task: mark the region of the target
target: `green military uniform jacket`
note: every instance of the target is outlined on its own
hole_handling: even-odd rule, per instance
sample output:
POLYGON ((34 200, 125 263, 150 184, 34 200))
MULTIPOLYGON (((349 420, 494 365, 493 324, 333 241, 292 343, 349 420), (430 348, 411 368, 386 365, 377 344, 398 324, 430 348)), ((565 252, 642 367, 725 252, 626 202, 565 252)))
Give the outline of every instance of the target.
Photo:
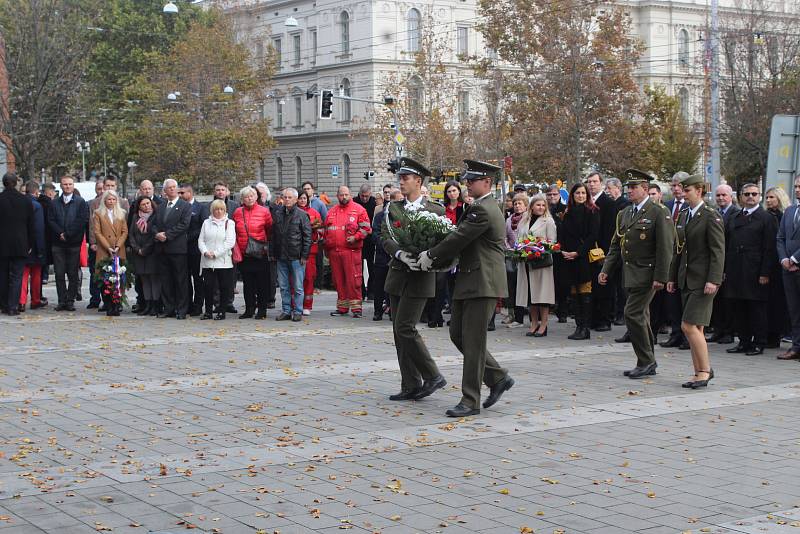
POLYGON ((459 260, 453 299, 491 298, 507 297, 507 283, 504 246, 505 234, 505 221, 499 206, 493 197, 489 195, 466 206, 455 231, 428 252, 437 264, 447 264, 457 256, 459 260))
POLYGON ((626 288, 643 287, 651 287, 654 280, 665 284, 669 279, 670 267, 673 256, 674 244, 673 224, 669 211, 663 206, 648 199, 640 210, 634 215, 635 205, 628 206, 618 213, 615 232, 602 271, 610 276, 622 264, 624 284, 626 288))
POLYGON ((676 253, 671 266, 670 280, 677 283, 678 289, 702 290, 707 282, 720 285, 722 281, 725 261, 725 247, 724 228, 722 218, 717 212, 704 203, 687 223, 690 210, 686 208, 680 212, 675 228, 676 232, 676 253))
MULTIPOLYGON (((389 236, 386 226, 389 222, 390 217, 384 217, 381 239, 384 249, 391 258, 384 287, 385 291, 391 295, 421 298, 430 298, 435 296, 435 272, 411 271, 406 264, 394 257, 400 249, 399 245, 393 240, 389 236)), ((442 216, 445 214, 445 208, 436 202, 422 200, 423 210, 442 216)), ((392 201, 389 208, 389 215, 405 208, 405 200, 401 201, 392 201)))

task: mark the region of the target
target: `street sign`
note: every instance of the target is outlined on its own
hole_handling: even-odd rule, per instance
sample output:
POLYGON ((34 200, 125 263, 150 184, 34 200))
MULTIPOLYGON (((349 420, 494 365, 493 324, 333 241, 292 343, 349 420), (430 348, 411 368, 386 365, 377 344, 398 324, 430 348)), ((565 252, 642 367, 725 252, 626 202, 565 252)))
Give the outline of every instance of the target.
POLYGON ((800 140, 800 116, 790 115, 777 115, 772 118, 765 188, 780 187, 791 195, 794 177, 798 174, 798 160, 800 156, 800 148, 798 144, 800 140))
POLYGON ((337 177, 339 174, 339 166, 337 165, 332 165, 331 169, 331 173, 332 177, 337 177))
POLYGON ((404 135, 399 132, 395 135, 394 139, 395 141, 398 145, 402 145, 406 139, 404 135))

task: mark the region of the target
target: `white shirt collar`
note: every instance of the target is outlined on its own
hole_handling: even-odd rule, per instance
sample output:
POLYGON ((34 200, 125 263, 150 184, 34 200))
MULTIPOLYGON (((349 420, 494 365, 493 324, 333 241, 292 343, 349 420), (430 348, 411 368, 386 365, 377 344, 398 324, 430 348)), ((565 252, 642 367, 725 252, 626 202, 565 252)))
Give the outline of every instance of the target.
POLYGON ((750 215, 760 207, 760 206, 757 205, 756 207, 744 209, 743 211, 745 211, 746 215, 750 215))
POLYGON ((492 195, 492 194, 491 190, 490 192, 486 194, 481 197, 474 200, 474 202, 477 202, 482 200, 492 195))
POLYGON ((62 198, 64 203, 67 203, 71 202, 72 199, 74 194, 68 194, 70 195, 64 194, 62 194, 62 198))
POLYGON ((596 203, 597 200, 603 193, 602 189, 600 192, 595 195, 592 196, 592 201, 596 203))
POLYGON ((694 217, 699 209, 704 205, 704 202, 702 200, 696 207, 692 208, 690 208, 691 216, 694 217))
POLYGON ((721 207, 719 208, 721 211, 723 215, 727 213, 728 209, 733 205, 731 204, 728 205, 724 207, 721 207))
POLYGON ((637 213, 642 210, 644 206, 647 202, 649 200, 649 196, 645 198, 640 204, 636 205, 636 209, 637 213))
POLYGON ((406 210, 417 210, 423 208, 424 197, 420 195, 415 201, 410 201, 406 198, 404 206, 406 210))

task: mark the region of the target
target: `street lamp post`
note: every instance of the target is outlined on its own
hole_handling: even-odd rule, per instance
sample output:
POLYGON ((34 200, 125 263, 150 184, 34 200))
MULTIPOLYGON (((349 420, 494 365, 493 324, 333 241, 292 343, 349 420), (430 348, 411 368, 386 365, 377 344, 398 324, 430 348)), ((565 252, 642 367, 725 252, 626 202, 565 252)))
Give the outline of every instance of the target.
POLYGON ((85 142, 81 143, 80 141, 76 141, 76 146, 77 150, 81 153, 82 159, 82 181, 86 181, 86 164, 85 157, 86 159, 86 154, 90 153, 90 142, 85 142))

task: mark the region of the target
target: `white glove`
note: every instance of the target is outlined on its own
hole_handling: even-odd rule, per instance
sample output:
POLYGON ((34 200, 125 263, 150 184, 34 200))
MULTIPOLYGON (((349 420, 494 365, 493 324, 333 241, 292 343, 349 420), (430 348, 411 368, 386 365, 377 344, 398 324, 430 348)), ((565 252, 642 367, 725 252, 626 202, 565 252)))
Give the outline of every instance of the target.
POLYGON ((416 264, 419 270, 425 271, 429 271, 432 269, 434 261, 429 255, 428 251, 423 251, 419 256, 416 264))
POLYGON ((405 264, 413 271, 418 271, 419 269, 416 258, 411 254, 407 252, 403 251, 399 251, 397 255, 397 259, 405 264))

